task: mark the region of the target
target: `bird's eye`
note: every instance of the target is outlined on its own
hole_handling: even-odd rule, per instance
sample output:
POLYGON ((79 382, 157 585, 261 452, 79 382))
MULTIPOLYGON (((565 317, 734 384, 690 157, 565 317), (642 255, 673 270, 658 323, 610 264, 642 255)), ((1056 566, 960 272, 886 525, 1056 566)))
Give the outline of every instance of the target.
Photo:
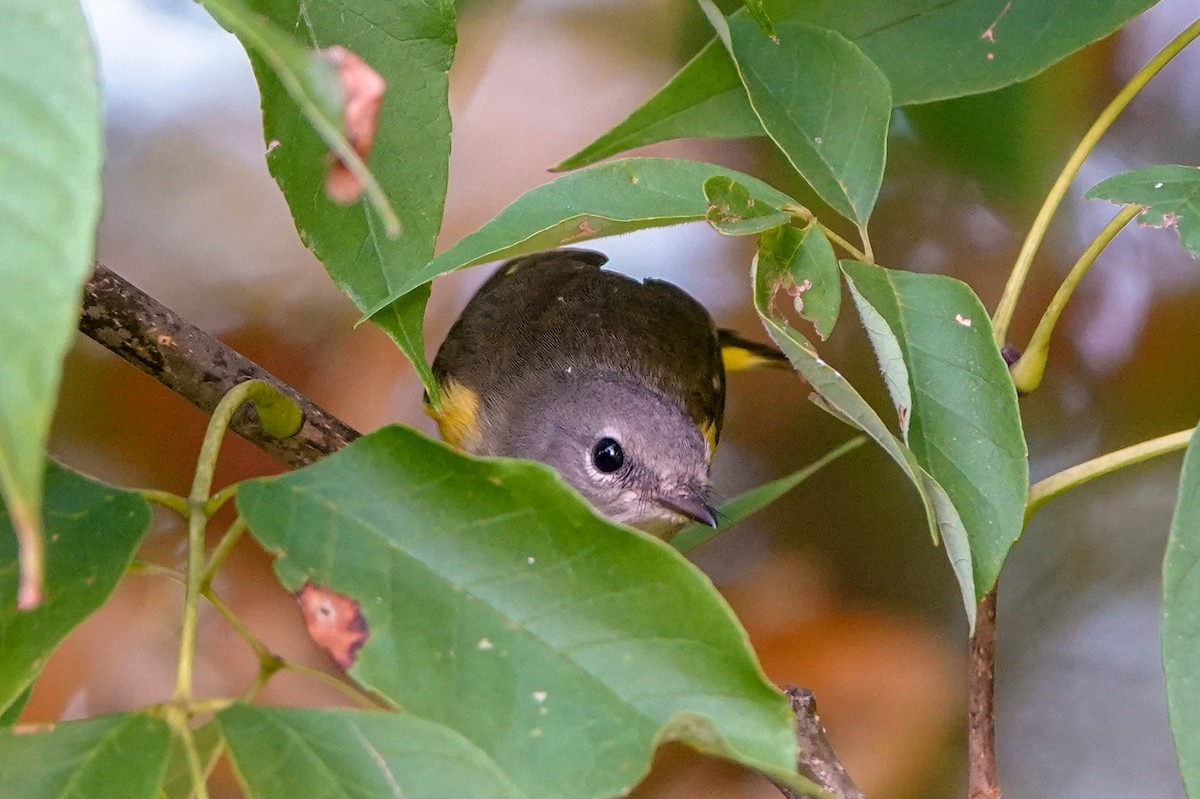
POLYGON ((606 473, 612 473, 620 469, 624 462, 624 453, 619 443, 610 437, 600 438, 594 446, 592 452, 592 459, 595 466, 599 471, 606 473))

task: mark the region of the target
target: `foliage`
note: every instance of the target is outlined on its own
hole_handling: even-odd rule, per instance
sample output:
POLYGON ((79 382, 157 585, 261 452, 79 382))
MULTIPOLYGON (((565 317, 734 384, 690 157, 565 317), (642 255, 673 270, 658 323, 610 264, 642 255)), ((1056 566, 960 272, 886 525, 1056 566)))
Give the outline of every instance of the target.
MULTIPOLYGON (((737 621, 706 578, 679 553, 703 537, 685 530, 675 548, 598 517, 551 470, 530 463, 471 459, 403 427, 386 428, 303 470, 211 493, 214 462, 229 416, 248 397, 280 437, 295 429, 294 407, 247 383, 213 414, 190 498, 148 494, 187 518, 189 554, 176 693, 159 705, 40 730, 9 729, 48 655, 71 629, 102 605, 129 566, 149 520, 144 499, 45 463, 45 439, 98 213, 101 122, 96 81, 82 11, 70 0, 0 3, 8 22, 0 32, 0 104, 11 112, 0 132, 2 274, 22 298, 1 316, 0 397, 0 481, 11 526, 0 534, 0 790, 6 795, 202 795, 213 759, 227 753, 248 795, 600 797, 623 795, 644 775, 657 743, 674 738, 801 788, 813 788, 794 768, 795 742, 788 704, 764 679, 737 621), (192 692, 197 604, 203 599, 228 615, 211 582, 230 546, 247 529, 274 558, 282 589, 311 593, 330 606, 339 626, 323 641, 357 686, 340 685, 370 710, 270 709, 242 697, 197 702, 192 692), (204 528, 236 490, 238 516, 214 551, 204 551, 204 528)), ((826 410, 879 445, 911 481, 960 584, 967 618, 992 587, 1029 514, 1048 496, 1139 459, 1116 454, 1032 487, 1015 387, 1000 353, 1008 318, 993 325, 972 288, 950 277, 887 269, 866 232, 884 174, 888 130, 894 106, 985 92, 1029 77, 1151 6, 1147 0, 1076 0, 1051 4, 922 1, 911 3, 754 1, 729 16, 702 0, 715 38, 644 106, 559 168, 583 168, 529 192, 436 258, 449 151, 448 75, 456 38, 451 0, 207 0, 204 5, 246 45, 261 89, 269 163, 304 239, 342 290, 406 352, 436 402, 421 326, 431 280, 454 269, 602 236, 706 218, 722 234, 758 236, 757 257, 748 270, 760 319, 826 410), (710 164, 654 158, 597 160, 672 137, 766 135, 828 209, 814 212, 761 179, 710 164), (843 284, 874 347, 896 414, 887 422, 807 338, 791 309, 824 340, 839 319, 843 284), (366 138, 351 131, 348 83, 327 57, 333 44, 358 54, 388 85, 385 101, 366 138), (344 206, 325 192, 330 149, 366 188, 362 197, 344 206), (850 243, 829 227, 834 212, 853 222, 860 240, 850 243)), ((1195 720, 1200 691, 1191 652, 1200 636, 1200 598, 1194 584, 1197 472, 1194 442, 1186 462, 1165 570, 1164 646, 1172 724, 1188 789, 1200 792, 1195 720)), ((1158 166, 1111 178, 1088 194, 1144 208, 1146 223, 1174 227, 1194 253, 1197 180, 1194 167, 1158 166)), ((727 503, 734 521, 777 498, 813 471, 807 469, 727 503)), ((288 664, 264 655, 261 643, 239 626, 264 663, 255 689, 288 664)), ((1004 302, 1016 303, 1024 273, 1016 268, 1004 302)), ((1138 458, 1182 447, 1178 434, 1138 458)), ((1175 52, 1200 33, 1198 22, 1172 43, 1175 52)))

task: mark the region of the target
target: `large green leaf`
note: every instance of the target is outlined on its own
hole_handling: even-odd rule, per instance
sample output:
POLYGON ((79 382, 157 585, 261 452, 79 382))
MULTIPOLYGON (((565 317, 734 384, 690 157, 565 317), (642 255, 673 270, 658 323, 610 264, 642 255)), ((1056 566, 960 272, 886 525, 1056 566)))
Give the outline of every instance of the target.
POLYGON ((762 205, 777 209, 796 201, 755 178, 712 164, 675 159, 627 158, 575 172, 526 192, 481 228, 467 236, 406 279, 388 301, 372 310, 372 314, 387 307, 389 302, 442 274, 472 265, 630 231, 705 219, 711 205, 704 192, 705 181, 714 176, 730 177, 749 189, 749 194, 762 205))
MULTIPOLYGON (((74 336, 79 309, 80 288, 91 267, 95 227, 99 216, 103 132, 93 52, 84 15, 76 0, 0 0, 0 109, 0 254, 0 280, 10 298, 0 315, 0 485, 21 542, 26 575, 20 600, 26 607, 36 604, 41 561, 40 516, 44 454, 60 380, 61 361, 74 336)), ((11 594, 0 595, 0 604, 11 603, 11 594)))
MULTIPOLYGON (((1010 4, 986 0, 906 0, 900 3, 863 0, 767 0, 765 5, 777 26, 787 18, 835 30, 855 44, 885 75, 891 87, 892 101, 899 106, 986 92, 1030 78, 1081 47, 1111 33, 1156 2, 1152 0, 1056 0, 1052 2, 1010 4)), ((739 92, 736 68, 718 41, 712 41, 663 88, 621 123, 558 168, 577 168, 626 150, 674 138, 761 136, 760 126, 743 92, 739 92)), ((855 103, 853 92, 844 98, 847 105, 855 103)))
POLYGON ((115 714, 86 720, 49 725, 41 728, 0 729, 0 796, 24 799, 62 799, 112 797, 124 799, 150 799, 155 796, 165 767, 171 735, 165 722, 146 714, 115 714))
POLYGON ((531 795, 512 783, 492 759, 463 736, 442 725, 402 712, 267 708, 236 704, 222 711, 218 718, 239 777, 250 799, 291 799, 304 796, 357 797, 364 799, 393 796, 414 799, 523 799, 531 795))
POLYGON ((1200 647, 1200 431, 1193 434, 1184 460, 1177 503, 1163 565, 1163 597, 1162 646, 1169 718, 1184 783, 1189 797, 1200 797, 1200 661, 1196 658, 1200 647))
POLYGON ((795 740, 788 706, 764 678, 735 619, 707 579, 667 544, 603 520, 549 468, 537 463, 466 457, 405 427, 387 427, 316 464, 291 474, 247 482, 239 491, 238 506, 255 536, 277 557, 275 569, 289 591, 311 583, 353 600, 361 617, 349 626, 367 633, 348 673, 414 715, 456 731, 491 759, 513 784, 530 795, 562 798, 616 796, 640 780, 659 741, 674 738, 786 780, 797 780, 793 767, 795 740))
POLYGON ((892 101, 887 79, 855 45, 835 31, 795 21, 784 21, 776 25, 777 39, 768 38, 754 21, 742 14, 726 18, 707 1, 703 4, 719 36, 730 52, 753 109, 766 132, 791 163, 826 203, 861 227, 866 225, 881 186, 892 101))
MULTIPOLYGON (((73 628, 108 600, 148 528, 150 520, 150 508, 140 496, 87 479, 64 468, 52 464, 45 468, 44 518, 46 534, 46 581, 44 602, 33 611, 18 611, 8 600, 0 604, 0 711, 14 703, 38 674, 53 650, 73 628)), ((6 520, 0 518, 0 596, 11 597, 17 583, 16 549, 6 520)))
MULTIPOLYGON (((793 279, 785 268, 788 259, 778 254, 760 252, 755 259, 753 274, 755 307, 770 336, 787 356, 794 367, 813 388, 817 404, 847 424, 866 433, 896 462, 917 489, 935 542, 942 541, 959 585, 970 628, 974 628, 977 595, 974 582, 970 543, 960 515, 944 489, 920 464, 913 453, 891 432, 879 416, 844 377, 820 357, 807 339, 790 325, 784 316, 775 309, 773 299, 778 293, 788 291, 793 279)), ((759 247, 771 247, 771 240, 763 237, 759 247)))
POLYGON ((765 0, 774 20, 786 16, 840 31, 877 64, 889 80, 897 106, 984 92, 1030 78, 1074 51, 1113 32, 1158 0, 1055 0, 1051 2, 997 2, 993 0, 910 0, 882 3, 877 0, 765 0))
POLYGON ((847 259, 841 263, 865 327, 873 343, 908 444, 922 466, 945 488, 964 522, 971 547, 976 592, 980 597, 992 588, 1009 549, 1022 532, 1028 487, 1028 461, 1015 390, 1008 369, 994 342, 987 313, 969 285, 945 276, 891 270, 847 259))
MULTIPOLYGON (((365 198, 348 207, 335 204, 322 189, 328 165, 328 145, 320 138, 270 66, 252 52, 252 60, 263 98, 264 131, 268 146, 268 165, 284 193, 303 241, 317 254, 336 283, 363 311, 378 305, 432 257, 440 225, 447 180, 450 122, 447 101, 447 75, 455 44, 453 0, 347 0, 341 2, 290 0, 252 0, 252 4, 276 25, 295 34, 305 45, 318 48, 341 45, 356 53, 388 82, 368 164, 404 227, 402 236, 387 237, 383 223, 365 198)), ((421 324, 427 291, 373 318, 405 352, 428 387, 433 378, 425 360, 421 324)))
POLYGON ((1144 211, 1138 216, 1139 224, 1157 228, 1174 228, 1180 237, 1181 245, 1195 257, 1200 258, 1200 168, 1180 165, 1158 165, 1126 172, 1106 179, 1089 190, 1084 197, 1091 199, 1104 199, 1114 203, 1141 206, 1144 211))

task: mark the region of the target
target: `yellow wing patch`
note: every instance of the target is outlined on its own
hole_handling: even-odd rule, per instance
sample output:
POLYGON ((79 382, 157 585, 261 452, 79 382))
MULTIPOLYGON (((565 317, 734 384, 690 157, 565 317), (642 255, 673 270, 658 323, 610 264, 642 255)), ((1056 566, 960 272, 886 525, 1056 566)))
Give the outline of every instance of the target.
POLYGON ((477 393, 463 384, 452 379, 448 379, 439 386, 441 395, 442 407, 441 411, 436 411, 426 402, 425 411, 437 423, 442 439, 455 448, 469 452, 477 452, 481 441, 478 414, 480 399, 477 393))

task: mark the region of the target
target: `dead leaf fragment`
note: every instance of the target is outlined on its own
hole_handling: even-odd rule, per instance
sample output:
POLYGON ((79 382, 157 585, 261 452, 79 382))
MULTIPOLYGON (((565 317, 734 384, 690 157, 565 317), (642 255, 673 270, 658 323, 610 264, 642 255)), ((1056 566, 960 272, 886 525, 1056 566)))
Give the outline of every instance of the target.
POLYGON ((369 631, 358 602, 327 587, 306 582, 296 595, 309 635, 316 644, 327 652, 340 667, 347 669, 355 662, 358 650, 369 636, 369 631))
MULTIPOLYGON (((386 81, 355 53, 341 46, 333 46, 320 51, 320 55, 331 62, 337 70, 343 94, 343 126, 346 139, 364 162, 368 159, 378 124, 378 115, 387 86, 386 81)), ((354 175, 344 161, 335 157, 326 178, 326 194, 336 202, 347 205, 358 199, 364 187, 358 177, 354 175)))

